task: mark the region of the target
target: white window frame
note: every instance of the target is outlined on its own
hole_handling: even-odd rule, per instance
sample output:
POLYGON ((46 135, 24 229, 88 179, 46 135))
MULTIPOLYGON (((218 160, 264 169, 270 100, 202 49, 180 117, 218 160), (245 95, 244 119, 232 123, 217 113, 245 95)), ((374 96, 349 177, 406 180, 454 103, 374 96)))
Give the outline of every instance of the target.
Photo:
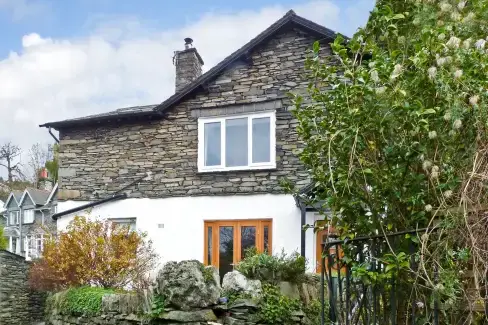
POLYGON ((202 117, 198 119, 198 172, 216 172, 223 171, 246 170, 272 169, 276 168, 276 117, 275 110, 271 112, 255 113, 235 115, 229 115, 217 117, 202 117), (225 121, 229 119, 238 119, 240 118, 248 118, 248 164, 244 166, 239 166, 225 167, 225 148, 226 134, 225 121), (252 119, 259 118, 266 118, 266 117, 270 118, 270 162, 258 163, 252 163, 252 119), (205 166, 205 141, 204 128, 206 123, 214 123, 219 121, 221 128, 221 165, 211 166, 205 166))
POLYGON ((34 209, 26 209, 22 212, 24 212, 23 220, 23 224, 30 224, 34 223, 35 218, 35 214, 34 209), (28 212, 30 218, 32 219, 26 220, 26 214, 28 212))
POLYGON ((120 225, 125 226, 129 225, 130 230, 132 231, 136 231, 137 223, 137 219, 135 218, 109 218, 110 222, 116 225, 120 225))
POLYGON ((18 225, 19 223, 19 221, 20 211, 10 211, 9 214, 9 225, 18 225))

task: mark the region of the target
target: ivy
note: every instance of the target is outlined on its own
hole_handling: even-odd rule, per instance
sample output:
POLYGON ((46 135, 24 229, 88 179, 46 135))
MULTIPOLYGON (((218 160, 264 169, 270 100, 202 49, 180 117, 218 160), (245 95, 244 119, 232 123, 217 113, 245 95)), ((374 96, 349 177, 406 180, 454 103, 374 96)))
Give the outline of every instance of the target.
POLYGON ((279 288, 270 284, 263 284, 263 294, 260 306, 260 318, 262 323, 267 324, 287 324, 292 323, 291 319, 294 311, 301 310, 301 304, 299 300, 290 298, 281 294, 279 288))
POLYGON ((160 315, 164 313, 165 303, 165 301, 164 296, 160 295, 155 295, 152 302, 150 312, 145 315, 145 319, 146 318, 150 320, 159 318, 160 315))

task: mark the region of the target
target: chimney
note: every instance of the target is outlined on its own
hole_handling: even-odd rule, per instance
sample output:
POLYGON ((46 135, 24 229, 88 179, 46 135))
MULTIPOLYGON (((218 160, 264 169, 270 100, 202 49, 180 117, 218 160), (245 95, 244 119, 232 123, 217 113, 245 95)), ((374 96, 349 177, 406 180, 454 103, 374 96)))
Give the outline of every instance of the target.
POLYGON ((201 57, 197 51, 192 45, 193 41, 191 38, 185 38, 185 49, 181 51, 175 51, 173 59, 173 62, 176 68, 175 92, 178 92, 194 80, 201 76, 202 72, 202 66, 204 63, 201 57))

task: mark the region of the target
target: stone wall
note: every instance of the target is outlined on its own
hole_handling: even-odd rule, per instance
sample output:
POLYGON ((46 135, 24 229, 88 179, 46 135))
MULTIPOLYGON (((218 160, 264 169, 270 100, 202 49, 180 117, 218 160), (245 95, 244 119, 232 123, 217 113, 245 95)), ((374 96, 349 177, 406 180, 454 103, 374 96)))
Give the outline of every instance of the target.
POLYGON ((42 320, 44 312, 45 295, 28 289, 27 279, 28 275, 29 263, 22 257, 0 249, 0 324, 17 325, 25 325, 33 322, 42 320))
MULTIPOLYGON (((83 325, 94 324, 105 325, 120 324, 124 325, 139 324, 201 325, 208 324, 256 325, 262 323, 259 312, 262 301, 262 283, 258 280, 249 280, 237 271, 225 274, 222 288, 220 284, 220 279, 216 268, 209 266, 205 267, 199 261, 183 261, 178 263, 174 262, 167 263, 157 276, 155 285, 153 290, 149 290, 145 296, 133 294, 110 294, 103 296, 101 304, 101 311, 96 315, 89 316, 80 314, 70 314, 62 310, 64 292, 55 294, 50 300, 46 320, 46 325, 83 325), (151 306, 157 305, 157 297, 162 297, 163 303, 157 313, 151 306), (228 293, 241 294, 241 297, 229 301, 229 297, 222 297, 228 293)), ((305 306, 318 298, 318 291, 317 284, 306 282, 298 286, 287 283, 281 293, 293 299, 301 299, 305 306)), ((303 311, 293 311, 289 324, 310 324, 303 311)))
MULTIPOLYGON (((304 77, 305 73, 304 64, 307 50, 311 49, 315 38, 297 28, 281 32, 251 53, 248 62, 238 62, 197 93, 170 110, 165 118, 158 121, 135 122, 131 124, 103 125, 96 127, 82 127, 60 131, 61 142, 58 199, 92 200, 114 192, 150 171, 154 180, 141 182, 135 197, 161 197, 199 195, 225 195, 236 194, 281 193, 280 178, 285 176, 299 186, 308 184, 308 174, 300 162, 297 155, 301 147, 296 130, 298 122, 290 113, 291 103, 287 92, 306 94, 308 82, 304 77), (197 166, 198 137, 197 117, 204 115, 204 110, 247 105, 248 109, 253 109, 253 104, 272 102, 276 107, 276 169, 234 172, 198 173, 197 166)), ((329 45, 323 45, 323 55, 330 55, 329 45)))

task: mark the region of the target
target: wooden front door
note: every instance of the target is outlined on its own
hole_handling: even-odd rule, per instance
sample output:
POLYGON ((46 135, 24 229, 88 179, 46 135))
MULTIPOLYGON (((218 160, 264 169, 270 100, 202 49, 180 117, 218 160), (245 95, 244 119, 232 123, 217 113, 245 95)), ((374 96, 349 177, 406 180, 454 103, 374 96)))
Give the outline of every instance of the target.
POLYGON ((272 220, 218 220, 214 221, 204 221, 204 264, 216 266, 219 270, 221 278, 224 274, 233 270, 235 264, 245 257, 246 250, 253 247, 257 248, 258 252, 271 252, 271 234, 272 220))

